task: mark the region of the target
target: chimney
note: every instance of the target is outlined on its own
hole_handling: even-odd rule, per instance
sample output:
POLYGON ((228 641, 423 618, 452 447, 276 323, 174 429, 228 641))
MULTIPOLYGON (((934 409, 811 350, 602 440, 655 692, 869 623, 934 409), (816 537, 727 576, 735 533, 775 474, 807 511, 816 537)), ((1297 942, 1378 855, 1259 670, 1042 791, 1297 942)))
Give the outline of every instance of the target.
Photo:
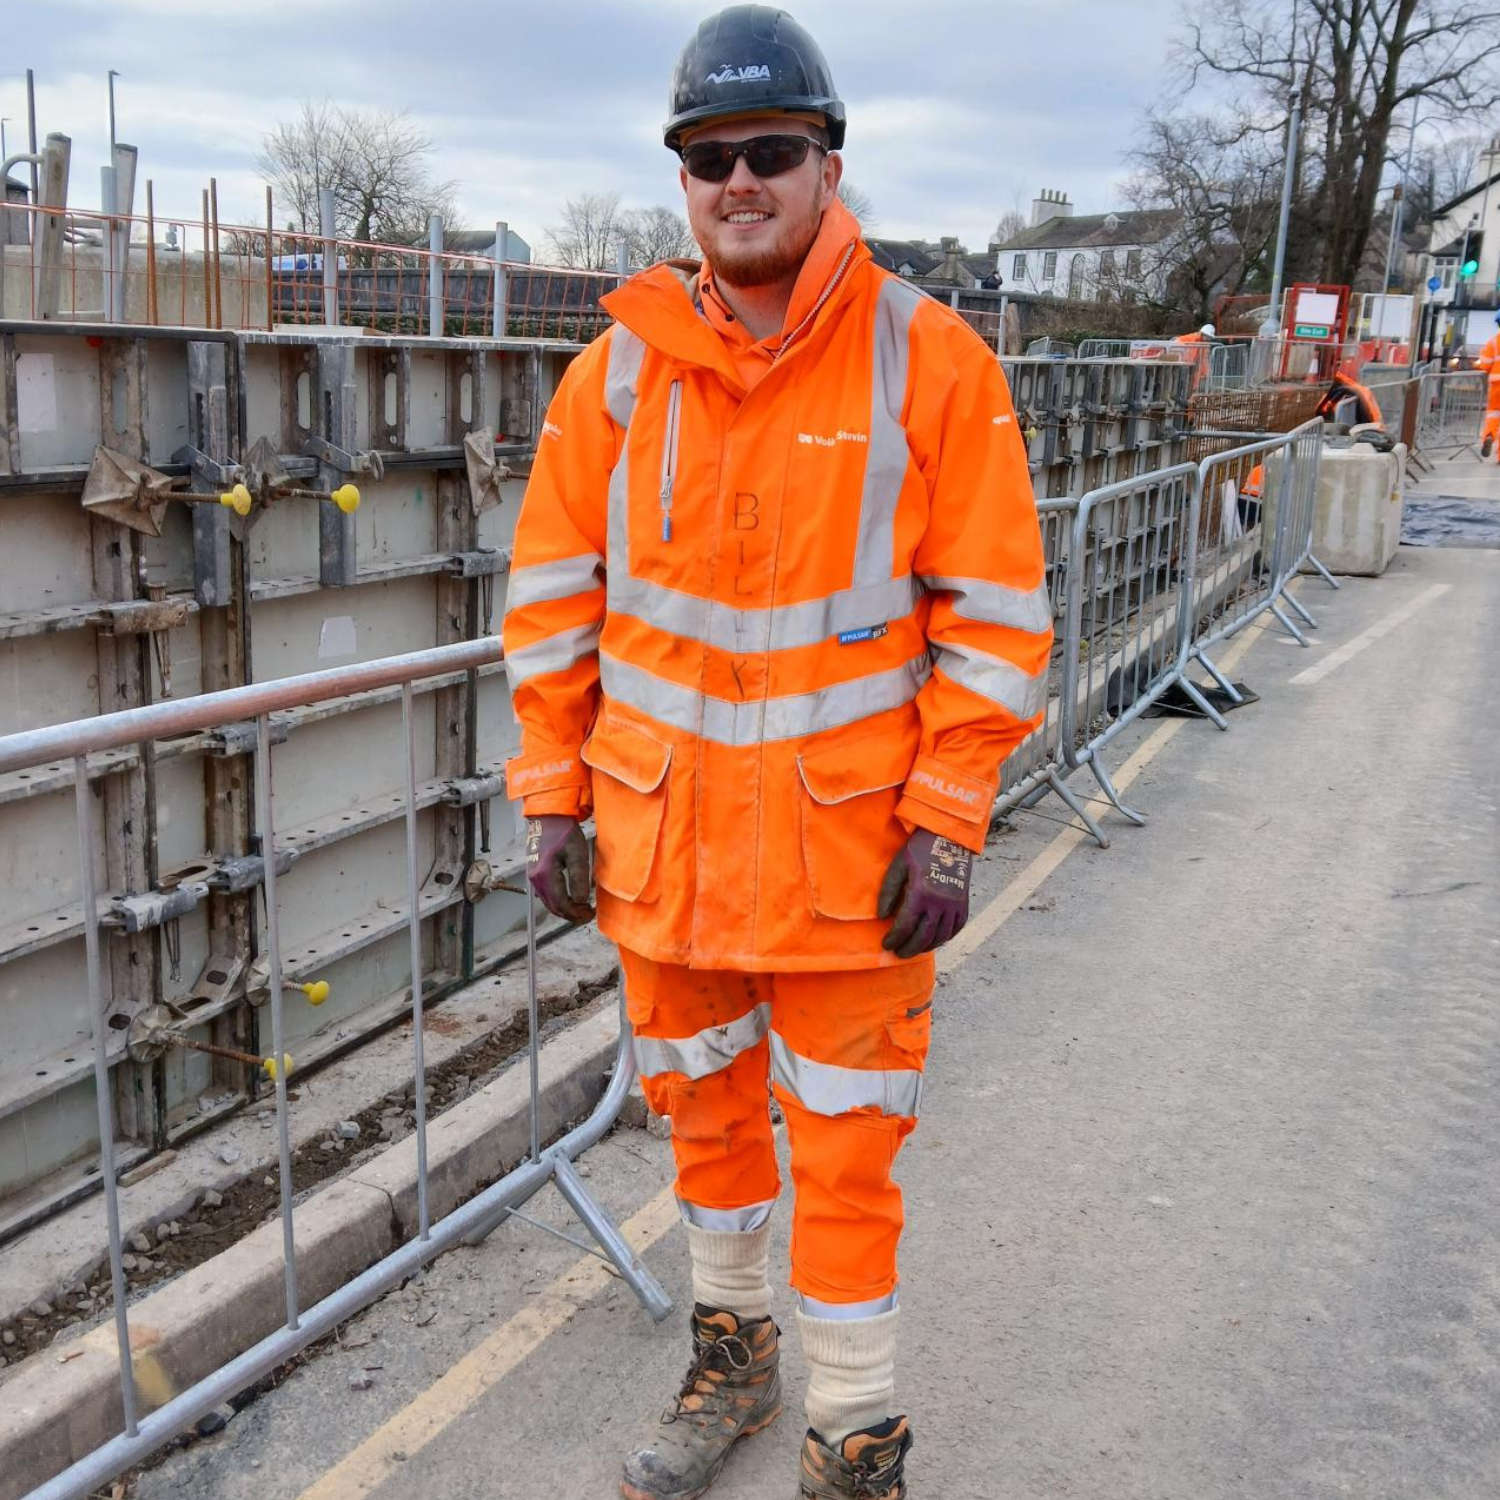
POLYGON ((947 236, 940 238, 940 245, 944 258, 940 273, 944 280, 958 284, 966 275, 960 267, 960 243, 956 237, 947 236))
POLYGON ((1031 227, 1035 227, 1055 217, 1073 217, 1074 207, 1068 200, 1065 192, 1043 189, 1038 197, 1032 201, 1031 227))

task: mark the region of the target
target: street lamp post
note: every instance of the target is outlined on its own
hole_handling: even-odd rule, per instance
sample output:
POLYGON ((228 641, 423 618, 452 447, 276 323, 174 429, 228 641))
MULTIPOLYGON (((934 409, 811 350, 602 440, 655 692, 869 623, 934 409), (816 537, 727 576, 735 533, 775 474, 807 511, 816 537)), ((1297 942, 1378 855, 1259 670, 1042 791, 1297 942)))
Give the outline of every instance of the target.
POLYGON ((112 159, 116 145, 116 125, 114 81, 116 77, 122 76, 118 70, 110 69, 108 73, 109 117, 109 133, 111 157, 112 159))

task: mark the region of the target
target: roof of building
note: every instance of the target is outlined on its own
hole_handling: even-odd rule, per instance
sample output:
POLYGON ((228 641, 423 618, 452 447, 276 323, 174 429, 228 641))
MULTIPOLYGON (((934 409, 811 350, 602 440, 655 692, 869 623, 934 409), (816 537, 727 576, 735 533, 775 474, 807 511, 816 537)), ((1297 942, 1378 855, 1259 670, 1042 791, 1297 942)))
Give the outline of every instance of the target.
MULTIPOLYGON (((903 266, 908 266, 913 279, 940 278, 948 256, 940 244, 917 240, 899 240, 867 236, 866 242, 877 264, 888 270, 899 272, 903 266)), ((994 253, 973 254, 961 249, 958 261, 965 278, 980 282, 995 271, 994 253)))
POLYGON ((1490 187, 1500 182, 1500 171, 1485 180, 1472 185, 1447 202, 1434 208, 1426 218, 1431 221, 1437 221, 1447 216, 1455 208, 1469 199, 1485 191, 1490 187))
POLYGON ((941 252, 930 250, 924 242, 871 237, 867 237, 866 242, 877 264, 888 270, 898 271, 902 265, 909 265, 916 276, 926 274, 941 265, 944 258, 941 252))
POLYGON ((1170 208, 1126 211, 1110 214, 1075 216, 1055 216, 997 246, 1000 251, 1052 250, 1160 243, 1179 221, 1179 214, 1170 208), (1113 229, 1108 225, 1111 219, 1115 221, 1113 229))

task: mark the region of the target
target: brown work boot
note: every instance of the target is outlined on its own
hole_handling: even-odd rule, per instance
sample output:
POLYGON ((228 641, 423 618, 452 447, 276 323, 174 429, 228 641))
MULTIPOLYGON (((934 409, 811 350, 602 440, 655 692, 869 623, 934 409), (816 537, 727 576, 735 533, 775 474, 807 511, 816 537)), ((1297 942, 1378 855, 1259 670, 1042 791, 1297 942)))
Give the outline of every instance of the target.
POLYGON ((908 1492, 904 1479, 904 1459, 913 1442, 907 1418, 897 1417, 847 1436, 836 1451, 825 1443, 817 1432, 809 1428, 803 1444, 798 1500, 906 1500, 908 1492))
POLYGON ((620 1492, 629 1500, 691 1500, 704 1494, 717 1478, 735 1442, 769 1426, 782 1411, 777 1325, 769 1318, 741 1321, 735 1314, 697 1304, 692 1315, 694 1357, 673 1404, 664 1411, 650 1440, 626 1458, 620 1492))

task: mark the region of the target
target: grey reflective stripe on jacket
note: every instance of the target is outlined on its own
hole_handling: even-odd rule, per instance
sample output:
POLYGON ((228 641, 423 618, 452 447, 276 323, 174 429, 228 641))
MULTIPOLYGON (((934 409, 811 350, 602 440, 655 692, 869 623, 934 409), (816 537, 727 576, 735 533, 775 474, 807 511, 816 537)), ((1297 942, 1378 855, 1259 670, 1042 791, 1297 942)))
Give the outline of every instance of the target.
POLYGON ((589 553, 515 569, 508 574, 506 596, 506 612, 514 609, 589 592, 603 584, 600 575, 604 560, 596 553, 589 553))
POLYGON ((526 647, 510 652, 505 658, 506 672, 512 691, 535 676, 569 669, 583 659, 597 654, 601 628, 598 621, 560 630, 526 647))
POLYGON ((1036 634, 1044 633, 1052 628, 1053 614, 1051 599, 1045 581, 1029 592, 986 580, 940 575, 923 575, 922 581, 928 590, 950 592, 952 610, 961 617, 977 622, 1004 626, 1036 634))
POLYGON ((606 696, 661 721, 718 744, 741 746, 795 738, 852 723, 913 701, 930 675, 931 659, 925 650, 905 663, 807 693, 739 702, 718 698, 665 679, 600 651, 601 685, 606 696))
POLYGON ((918 1116, 923 1083, 922 1071, 911 1069, 856 1069, 810 1060, 794 1052, 776 1031, 770 1033, 772 1079, 787 1095, 812 1113, 831 1117, 861 1108, 874 1108, 884 1115, 911 1118, 918 1116))
POLYGON ((951 641, 935 649, 935 664, 952 680, 1005 709, 1019 719, 1029 719, 1047 706, 1047 673, 1045 665, 1036 676, 1029 675, 1013 663, 964 644, 951 641))

